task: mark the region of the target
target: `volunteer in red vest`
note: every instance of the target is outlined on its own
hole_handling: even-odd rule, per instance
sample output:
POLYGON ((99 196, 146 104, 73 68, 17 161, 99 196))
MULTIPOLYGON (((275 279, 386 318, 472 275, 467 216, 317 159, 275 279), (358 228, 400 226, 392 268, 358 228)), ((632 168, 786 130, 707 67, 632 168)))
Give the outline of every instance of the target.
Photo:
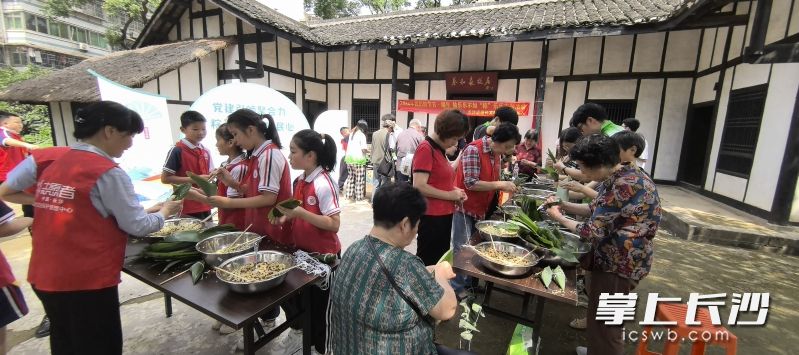
POLYGON ((172 201, 157 205, 160 210, 150 214, 139 205, 129 177, 112 159, 118 158, 131 146, 134 135, 143 131, 143 122, 138 114, 115 102, 103 101, 79 110, 76 116, 74 137, 80 141, 60 157, 52 161, 46 169, 37 174, 38 165, 20 167, 11 174, 2 189, 11 195, 36 184, 34 234, 28 279, 51 321, 50 345, 53 354, 122 354, 122 336, 117 285, 119 285, 127 235, 143 236, 161 229, 166 217, 175 213, 180 209, 182 201, 172 201))
MULTIPOLYGON (((289 225, 297 248, 310 253, 329 254, 340 254, 341 244, 337 235, 339 229, 341 211, 336 186, 329 173, 335 167, 337 154, 336 143, 331 136, 307 129, 295 133, 290 144, 289 162, 292 168, 303 172, 293 183, 293 197, 303 204, 293 209, 287 209, 279 205, 275 207, 285 215, 277 221, 289 225)), ((310 335, 312 344, 318 353, 326 354, 326 315, 330 289, 323 290, 316 286, 308 289, 311 297, 310 316, 314 332, 310 335)), ((285 338, 272 349, 273 354, 292 354, 302 349, 302 321, 292 325, 292 329, 285 338)), ((299 315, 303 308, 300 296, 296 296, 284 305, 288 319, 299 315)))
MULTIPOLYGON (((492 136, 485 136, 469 144, 464 150, 459 164, 455 173, 455 186, 466 191, 467 198, 462 205, 456 207, 452 222, 452 249, 457 253, 473 233, 475 223, 486 218, 486 213, 497 190, 510 193, 516 192, 516 186, 510 181, 501 181, 500 170, 502 156, 513 152, 521 137, 517 126, 508 122, 500 124, 493 132, 492 136)), ((452 281, 453 288, 460 299, 466 296, 465 284, 465 275, 458 274, 452 281)))
MULTIPOLYGON (((181 126, 180 130, 186 136, 170 149, 164 167, 163 165, 161 180, 163 184, 175 184, 192 183, 195 188, 196 186, 186 173, 191 172, 208 181, 210 172, 213 168, 209 150, 200 143, 206 137, 206 118, 197 111, 186 111, 180 115, 181 126)), ((211 207, 203 202, 192 200, 186 200, 180 215, 202 219, 209 217, 211 207)))

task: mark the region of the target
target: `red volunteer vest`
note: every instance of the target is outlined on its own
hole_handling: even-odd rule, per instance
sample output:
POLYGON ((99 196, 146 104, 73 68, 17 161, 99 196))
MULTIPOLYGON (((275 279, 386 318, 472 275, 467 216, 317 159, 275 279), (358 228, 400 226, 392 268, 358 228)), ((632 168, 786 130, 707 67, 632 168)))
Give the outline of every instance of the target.
MULTIPOLYGON (((340 240, 335 232, 319 229, 308 222, 298 218, 294 218, 291 222, 291 232, 294 237, 294 241, 297 248, 307 252, 329 253, 336 254, 340 252, 341 248, 340 240)), ((319 199, 316 194, 314 182, 307 182, 302 178, 298 178, 294 185, 294 198, 298 200, 302 201, 302 207, 308 211, 318 215, 322 215, 320 207, 319 199)), ((327 172, 322 171, 316 179, 322 179, 333 188, 333 184, 327 172)))
MULTIPOLYGON (((186 177, 188 170, 197 175, 205 175, 209 174, 209 164, 210 158, 209 154, 205 149, 198 146, 193 150, 181 141, 177 141, 176 146, 180 148, 181 156, 181 168, 174 174, 177 176, 186 177)), ((182 212, 184 215, 210 211, 211 207, 201 202, 186 199, 183 203, 183 208, 182 212)), ((195 184, 193 184, 194 187, 200 187, 195 184)))
MULTIPOLYGON (((245 223, 245 210, 239 209, 228 209, 218 208, 218 213, 220 224, 232 224, 239 230, 243 231, 248 226, 245 223)), ((227 191, 228 187, 223 183, 221 179, 217 179, 218 196, 227 197, 227 191)), ((237 165, 247 164, 247 161, 241 161, 234 164, 226 164, 224 168, 231 172, 237 165)))
MULTIPOLYGON (((36 167, 37 179, 48 168, 53 161, 60 158, 69 151, 72 149, 69 147, 61 146, 35 150, 31 151, 36 167)), ((35 185, 24 191, 35 195, 36 187, 35 185)))
MULTIPOLYGON (((473 191, 469 190, 465 187, 462 163, 459 163, 456 173, 455 182, 455 186, 462 189, 466 192, 468 199, 463 203, 463 207, 467 214, 482 217, 486 212, 496 191, 473 191)), ((470 143, 471 146, 476 146, 480 157, 480 172, 479 181, 495 181, 499 180, 499 170, 501 158, 494 157, 494 164, 491 163, 492 152, 485 152, 484 147, 483 140, 479 139, 470 143)))
MULTIPOLYGON (((5 181, 7 178, 7 174, 12 170, 22 161, 28 156, 28 150, 24 148, 3 146, 2 149, 5 153, 5 158, 0 166, 0 181, 5 181)), ((18 134, 13 132, 7 131, 11 138, 21 141, 23 141, 22 137, 18 134)))
MULTIPOLYGON (((285 231, 282 225, 275 225, 270 223, 267 216, 273 207, 268 205, 267 207, 245 209, 245 225, 253 224, 249 231, 262 235, 266 235, 274 241, 286 245, 293 246, 294 242, 288 227, 285 231)), ((260 196, 261 192, 258 191, 259 175, 258 156, 253 156, 247 162, 248 166, 244 181, 246 184, 245 197, 251 197, 260 196)), ((276 202, 280 202, 290 198, 292 193, 288 162, 286 162, 283 169, 280 182, 280 188, 277 197, 276 202)), ((285 159, 276 145, 269 143, 261 154, 269 154, 273 150, 278 159, 285 159)))
POLYGON ((117 165, 112 161, 93 153, 79 150, 71 150, 54 162, 38 177, 33 228, 32 251, 28 276, 28 280, 36 289, 44 291, 64 291, 95 290, 114 286, 119 283, 127 236, 118 226, 114 217, 103 218, 91 203, 90 192, 102 175, 117 165))

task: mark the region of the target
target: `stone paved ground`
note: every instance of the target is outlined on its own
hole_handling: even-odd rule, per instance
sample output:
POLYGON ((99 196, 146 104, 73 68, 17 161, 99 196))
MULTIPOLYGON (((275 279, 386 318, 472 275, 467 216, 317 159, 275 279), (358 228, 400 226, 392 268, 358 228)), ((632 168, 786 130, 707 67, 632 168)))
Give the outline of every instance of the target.
MULTIPOLYGON (((795 346, 799 341, 799 288, 795 281, 799 264, 799 258, 758 251, 696 243, 660 233, 656 239, 656 258, 652 273, 639 285, 640 298, 645 299, 648 292, 659 292, 664 296, 687 297, 688 292, 715 293, 752 292, 771 292, 771 306, 767 327, 730 329, 739 337, 739 354, 797 354, 795 346)), ((211 319, 175 301, 173 318, 163 317, 163 300, 160 293, 129 277, 123 275, 120 294, 126 354, 231 354, 239 333, 223 337, 210 330, 211 319)), ((549 302, 544 315, 542 354, 573 354, 574 346, 584 343, 584 333, 570 329, 566 324, 583 310, 574 307, 549 302)), ((28 315, 8 326, 8 342, 11 354, 46 354, 50 351, 47 339, 34 339, 33 333, 42 315, 41 307, 28 285, 24 284, 25 295, 31 309, 28 315)), ((490 315, 479 322, 481 332, 475 336, 473 349, 482 354, 504 354, 513 329, 514 324, 490 315)), ((367 203, 345 204, 340 235, 345 248, 368 232, 371 225, 371 209, 367 203)), ((19 236, 0 242, 0 247, 9 260, 16 275, 22 279, 26 276, 30 247, 30 237, 19 236)), ((448 345, 457 346, 456 322, 443 322, 437 331, 439 340, 448 345)), ((499 305, 510 310, 520 307, 520 302, 496 295, 499 305)), ((638 316, 642 318, 644 302, 639 302, 638 316)), ((722 319, 726 318, 728 310, 722 310, 722 319)), ((407 249, 416 250, 414 244, 407 249)), ((707 354, 721 353, 714 350, 707 354)))

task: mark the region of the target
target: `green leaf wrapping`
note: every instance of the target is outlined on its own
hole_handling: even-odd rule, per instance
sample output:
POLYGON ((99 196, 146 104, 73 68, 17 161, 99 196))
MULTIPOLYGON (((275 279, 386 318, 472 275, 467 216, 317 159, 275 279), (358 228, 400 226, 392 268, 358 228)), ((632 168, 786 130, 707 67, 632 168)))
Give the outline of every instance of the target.
POLYGON ((552 248, 551 251, 565 261, 573 263, 577 263, 578 261, 577 259, 572 252, 558 248, 552 248))
POLYGON ((436 264, 439 264, 445 261, 450 262, 448 263, 453 264, 453 249, 450 249, 440 258, 436 264))
MULTIPOLYGON (((280 202, 276 205, 289 209, 293 209, 300 206, 302 204, 301 201, 291 198, 293 199, 288 199, 280 202)), ((272 208, 268 214, 268 219, 270 223, 274 223, 278 218, 283 216, 283 213, 276 208, 272 208)))
POLYGON ((468 330, 469 331, 479 332, 479 330, 472 324, 468 321, 464 319, 461 319, 459 322, 459 328, 468 330))
POLYGON ((473 337, 472 332, 467 330, 461 333, 460 332, 460 337, 465 340, 467 341, 471 341, 473 337))
POLYGON ((553 273, 552 269, 548 266, 543 269, 539 275, 545 287, 548 289, 553 277, 553 273))
POLYGON ((199 231, 180 231, 172 234, 163 239, 168 242, 188 242, 197 243, 202 239, 199 231))
POLYGON ((173 192, 170 196, 170 200, 175 201, 183 200, 189 191, 191 187, 191 184, 187 183, 183 183, 185 184, 173 185, 173 192))
POLYGON ((194 183, 202 189, 206 196, 217 196, 217 185, 212 183, 193 173, 189 171, 187 175, 194 183))
POLYGON ((554 278, 557 284, 561 289, 565 289, 566 277, 565 273, 564 272, 561 267, 562 266, 557 266, 553 273, 554 274, 554 278))
POLYGON ((205 264, 203 261, 198 261, 191 266, 191 271, 192 280, 193 284, 196 284, 200 279, 204 270, 205 264))
POLYGON ((547 149, 547 154, 551 162, 552 160, 553 164, 556 160, 557 161, 556 157, 550 149, 547 149))

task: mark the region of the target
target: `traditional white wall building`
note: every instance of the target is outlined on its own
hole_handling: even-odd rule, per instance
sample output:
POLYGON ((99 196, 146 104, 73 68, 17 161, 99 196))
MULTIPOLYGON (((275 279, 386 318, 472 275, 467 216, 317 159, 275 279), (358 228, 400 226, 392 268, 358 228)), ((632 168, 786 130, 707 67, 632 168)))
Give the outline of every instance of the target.
MULTIPOLYGON (((89 67, 114 80, 168 97, 173 121, 203 92, 236 79, 268 85, 295 100, 311 121, 325 109, 349 110, 353 122, 363 117, 376 125, 379 115, 395 111, 397 99, 463 99, 531 102, 535 108, 519 122, 523 130, 532 128, 539 119, 543 147, 551 147, 577 107, 588 100, 607 106, 614 121, 633 116, 641 121, 639 132, 648 139, 650 159, 647 170, 658 182, 679 184, 775 222, 799 222, 799 202, 795 203, 799 163, 793 154, 799 145, 797 90, 799 86, 799 50, 794 49, 799 38, 799 0, 666 0, 522 1, 408 11, 300 24, 253 0, 165 0, 136 43, 141 49, 121 55, 136 59, 151 45, 170 43, 168 53, 184 48, 209 48, 211 55, 162 57, 162 66, 131 59, 121 68, 115 55, 79 67, 67 74, 82 80, 67 84, 54 75, 15 86, 0 95, 0 99, 49 102, 58 144, 71 143, 72 113, 78 103, 99 100, 95 82, 84 71, 89 67), (493 90, 463 95, 448 90, 445 76, 452 73, 497 73, 498 83, 493 90), (198 38, 226 38, 211 48, 198 38)), ((412 116, 432 125, 433 115, 398 111, 398 121, 404 126, 412 116)))

